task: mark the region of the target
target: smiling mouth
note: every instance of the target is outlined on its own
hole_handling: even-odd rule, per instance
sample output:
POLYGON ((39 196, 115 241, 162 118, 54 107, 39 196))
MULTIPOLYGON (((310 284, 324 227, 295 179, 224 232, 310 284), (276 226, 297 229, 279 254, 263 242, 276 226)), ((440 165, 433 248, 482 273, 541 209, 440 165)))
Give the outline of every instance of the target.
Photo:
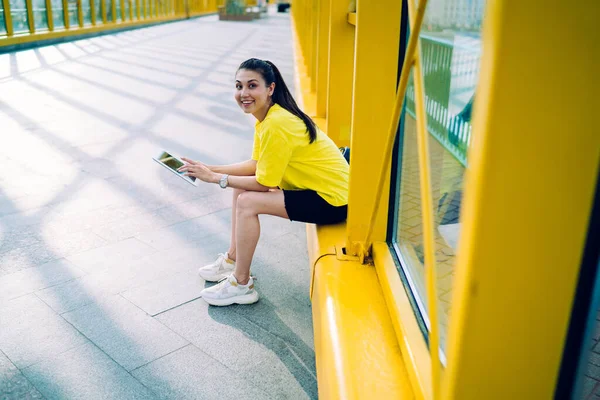
POLYGON ((243 101, 241 102, 243 107, 244 105, 245 107, 249 106, 255 102, 253 101, 243 101))

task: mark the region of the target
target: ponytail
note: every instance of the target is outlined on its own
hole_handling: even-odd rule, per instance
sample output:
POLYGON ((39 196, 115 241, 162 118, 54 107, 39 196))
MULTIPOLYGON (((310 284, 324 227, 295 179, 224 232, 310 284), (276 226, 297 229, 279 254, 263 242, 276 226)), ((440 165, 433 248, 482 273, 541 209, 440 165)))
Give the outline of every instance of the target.
POLYGON ((263 77, 267 85, 275 82, 275 88, 272 97, 273 102, 277 104, 299 118, 305 123, 309 137, 309 143, 313 143, 316 139, 317 135, 317 129, 314 121, 299 108, 283 79, 282 75, 276 66, 270 61, 265 61, 254 58, 245 61, 239 66, 238 70, 243 69, 259 72, 263 77))

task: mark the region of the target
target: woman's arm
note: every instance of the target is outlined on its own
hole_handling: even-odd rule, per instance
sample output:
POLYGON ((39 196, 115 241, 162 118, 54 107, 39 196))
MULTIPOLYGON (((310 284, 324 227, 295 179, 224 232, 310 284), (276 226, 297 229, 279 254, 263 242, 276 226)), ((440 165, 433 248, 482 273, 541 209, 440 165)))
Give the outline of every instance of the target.
MULTIPOLYGON (((257 162, 256 160, 250 160, 252 159, 241 162, 233 164, 225 165, 208 165, 201 163, 211 170, 217 173, 222 174, 227 174, 237 176, 250 176, 255 175, 257 162)), ((185 158, 181 158, 186 162, 190 164, 196 164, 200 162, 195 161, 185 158)))
MULTIPOLYGON (((207 166, 200 163, 193 164, 189 163, 177 170, 181 172, 186 172, 185 176, 193 176, 205 182, 218 184, 224 174, 212 170, 207 166)), ((230 175, 228 178, 228 186, 234 188, 250 191, 256 191, 265 192, 272 188, 261 184, 257 181, 255 176, 240 176, 230 175)))

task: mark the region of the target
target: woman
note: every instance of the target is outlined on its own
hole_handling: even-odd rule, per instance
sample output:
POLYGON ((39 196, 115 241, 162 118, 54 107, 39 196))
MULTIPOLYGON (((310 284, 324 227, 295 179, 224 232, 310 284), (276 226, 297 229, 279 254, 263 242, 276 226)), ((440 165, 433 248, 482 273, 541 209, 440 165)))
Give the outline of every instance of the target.
POLYGON ((217 285, 204 289, 201 294, 207 303, 220 306, 256 303, 259 297, 250 274, 250 265, 260 234, 259 214, 268 214, 296 221, 321 224, 339 223, 345 220, 347 213, 349 166, 332 140, 319 130, 311 119, 300 110, 289 91, 279 71, 272 62, 254 59, 245 60, 238 68, 235 79, 235 99, 245 113, 251 113, 256 119, 252 158, 244 162, 229 165, 211 166, 185 158, 186 165, 179 169, 205 182, 219 184, 222 188, 233 187, 231 243, 228 252, 219 255, 216 261, 199 269, 199 275, 207 281, 222 281, 217 285))

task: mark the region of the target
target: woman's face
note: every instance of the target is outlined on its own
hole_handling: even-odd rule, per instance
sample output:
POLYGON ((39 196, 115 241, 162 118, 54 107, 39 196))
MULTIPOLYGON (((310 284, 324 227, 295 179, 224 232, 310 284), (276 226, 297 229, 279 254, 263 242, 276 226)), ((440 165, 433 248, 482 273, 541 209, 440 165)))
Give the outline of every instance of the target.
POLYGON ((259 121, 263 120, 271 104, 271 98, 274 88, 274 83, 268 86, 260 73, 251 70, 241 69, 237 72, 235 81, 236 89, 234 97, 242 110, 246 113, 252 113, 259 121))

